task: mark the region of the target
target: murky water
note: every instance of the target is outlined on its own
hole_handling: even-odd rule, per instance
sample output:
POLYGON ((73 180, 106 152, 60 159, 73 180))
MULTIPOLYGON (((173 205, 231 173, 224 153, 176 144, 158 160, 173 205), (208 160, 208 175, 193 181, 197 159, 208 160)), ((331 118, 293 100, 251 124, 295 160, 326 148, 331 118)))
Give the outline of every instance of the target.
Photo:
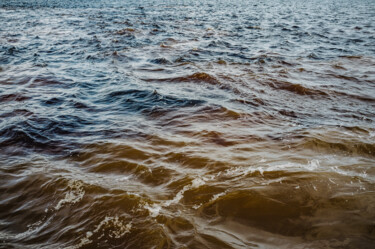
POLYGON ((0 248, 306 248, 374 248, 375 238, 375 6, 373 0, 254 1, 104 1, 94 0, 34 1, 0 0, 0 248))

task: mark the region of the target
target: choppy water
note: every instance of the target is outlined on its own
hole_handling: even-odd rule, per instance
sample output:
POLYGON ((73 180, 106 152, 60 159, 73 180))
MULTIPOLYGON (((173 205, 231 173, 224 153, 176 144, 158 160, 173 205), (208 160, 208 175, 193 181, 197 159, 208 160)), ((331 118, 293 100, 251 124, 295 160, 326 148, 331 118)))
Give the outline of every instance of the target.
POLYGON ((375 238, 375 6, 373 0, 253 1, 72 1, 34 1, 0 0, 0 248, 317 248, 374 248, 375 238))

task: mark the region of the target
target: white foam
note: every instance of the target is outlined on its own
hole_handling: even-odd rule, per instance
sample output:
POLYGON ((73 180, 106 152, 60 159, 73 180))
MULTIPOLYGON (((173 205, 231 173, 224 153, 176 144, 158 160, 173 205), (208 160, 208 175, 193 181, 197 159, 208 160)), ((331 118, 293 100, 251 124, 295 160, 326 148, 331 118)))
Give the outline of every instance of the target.
MULTIPOLYGON (((316 170, 320 168, 320 164, 319 160, 315 159, 314 159, 305 164, 291 163, 291 162, 283 164, 273 165, 269 165, 254 167, 249 166, 245 167, 242 166, 229 169, 226 170, 223 174, 226 176, 235 177, 244 176, 251 173, 258 172, 262 175, 266 172, 278 171, 283 170, 298 170, 302 169, 305 170, 312 171, 316 170)), ((218 176, 222 173, 220 173, 216 175, 218 176)))
POLYGON ((219 193, 217 194, 212 197, 209 202, 213 202, 217 200, 219 198, 227 194, 227 192, 225 191, 221 193, 219 193))
POLYGON ((332 166, 332 170, 336 173, 347 176, 357 176, 363 178, 367 180, 371 180, 374 181, 374 178, 370 178, 372 177, 365 171, 361 172, 361 173, 353 171, 346 171, 342 169, 341 170, 338 166, 334 166, 333 168, 332 166))
POLYGON ((82 200, 83 196, 84 196, 85 192, 83 188, 83 183, 80 181, 70 180, 68 184, 69 191, 66 193, 64 199, 60 200, 56 206, 55 205, 55 210, 58 210, 67 203, 74 204, 82 200))
POLYGON ((159 214, 161 209, 162 209, 161 205, 159 205, 155 203, 151 205, 147 204, 145 204, 144 207, 145 208, 149 211, 151 217, 157 217, 159 214))
POLYGON ((320 163, 319 160, 315 159, 314 159, 310 161, 309 162, 307 166, 307 169, 311 171, 318 169, 320 167, 320 163))
POLYGON ((198 209, 202 206, 202 202, 201 204, 198 205, 198 204, 192 206, 193 209, 198 209))
POLYGON ((160 204, 155 203, 151 205, 147 204, 143 206, 150 212, 150 216, 153 217, 157 217, 163 207, 167 207, 173 204, 178 204, 183 197, 185 192, 194 188, 197 188, 205 184, 207 182, 204 180, 208 180, 208 178, 195 178, 192 182, 191 184, 184 186, 182 190, 179 191, 173 199, 165 201, 164 203, 160 203, 160 204))
POLYGON ((21 239, 26 238, 35 233, 37 233, 43 229, 50 223, 51 219, 50 217, 47 221, 43 221, 45 220, 45 217, 40 220, 34 223, 27 226, 28 228, 28 230, 22 233, 15 235, 16 240, 17 239, 21 239))
MULTIPOLYGON (((114 228, 109 235, 109 237, 114 238, 120 238, 126 234, 127 233, 129 233, 132 227, 132 223, 124 224, 125 223, 121 221, 118 216, 112 217, 110 217, 106 216, 105 218, 96 228, 91 234, 91 235, 94 233, 98 233, 102 227, 111 226, 111 224, 114 228)), ((99 239, 103 237, 104 235, 103 233, 99 238, 99 239)))
MULTIPOLYGON (((222 196, 226 195, 227 193, 227 191, 223 191, 225 192, 222 192, 212 196, 212 198, 206 203, 211 203, 215 201, 222 196)), ((201 204, 192 206, 192 208, 197 210, 198 209, 204 204, 202 202, 201 204)))
POLYGON ((77 245, 67 247, 64 249, 78 249, 93 242, 91 238, 95 234, 99 234, 98 238, 96 239, 100 239, 105 235, 102 231, 101 235, 100 233, 102 229, 107 227, 112 228, 109 233, 108 236, 111 238, 120 238, 131 231, 132 226, 131 222, 127 224, 120 220, 118 216, 112 217, 106 216, 95 228, 93 231, 90 231, 86 232, 86 236, 83 238, 81 240, 77 245))
POLYGON ((234 177, 242 176, 246 175, 250 173, 255 173, 253 172, 259 171, 262 175, 264 171, 262 167, 254 168, 249 166, 247 167, 240 166, 242 167, 236 167, 229 169, 225 170, 225 172, 223 173, 225 176, 234 177))
POLYGON ((81 243, 77 243, 79 244, 73 246, 65 247, 65 249, 78 249, 85 245, 92 243, 92 239, 91 241, 88 237, 90 237, 93 235, 91 234, 87 235, 86 233, 86 237, 82 238, 80 242, 81 243))

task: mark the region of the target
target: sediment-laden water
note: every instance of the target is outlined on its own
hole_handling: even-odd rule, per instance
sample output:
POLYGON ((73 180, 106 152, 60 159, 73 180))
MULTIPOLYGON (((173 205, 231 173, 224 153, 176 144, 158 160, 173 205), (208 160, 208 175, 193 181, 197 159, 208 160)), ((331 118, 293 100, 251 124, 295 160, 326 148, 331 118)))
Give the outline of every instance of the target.
POLYGON ((68 0, 34 1, 0 0, 0 248, 335 248, 375 248, 375 3, 371 0, 315 0, 308 2, 300 0, 232 1, 130 1, 68 0))

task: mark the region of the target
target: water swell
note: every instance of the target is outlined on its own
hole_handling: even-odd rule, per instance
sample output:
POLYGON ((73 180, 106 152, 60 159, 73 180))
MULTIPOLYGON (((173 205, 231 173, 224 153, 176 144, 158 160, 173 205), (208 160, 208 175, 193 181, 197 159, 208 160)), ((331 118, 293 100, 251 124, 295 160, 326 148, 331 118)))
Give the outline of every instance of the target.
POLYGON ((137 112, 150 112, 154 108, 162 108, 164 107, 172 109, 175 108, 181 108, 195 106, 199 106, 205 102, 201 100, 196 100, 184 99, 171 96, 166 96, 159 94, 156 90, 152 91, 130 90, 126 90, 124 91, 119 91, 111 92, 108 97, 103 100, 106 103, 117 102, 119 101, 123 103, 123 106, 131 111, 133 110, 137 112))

